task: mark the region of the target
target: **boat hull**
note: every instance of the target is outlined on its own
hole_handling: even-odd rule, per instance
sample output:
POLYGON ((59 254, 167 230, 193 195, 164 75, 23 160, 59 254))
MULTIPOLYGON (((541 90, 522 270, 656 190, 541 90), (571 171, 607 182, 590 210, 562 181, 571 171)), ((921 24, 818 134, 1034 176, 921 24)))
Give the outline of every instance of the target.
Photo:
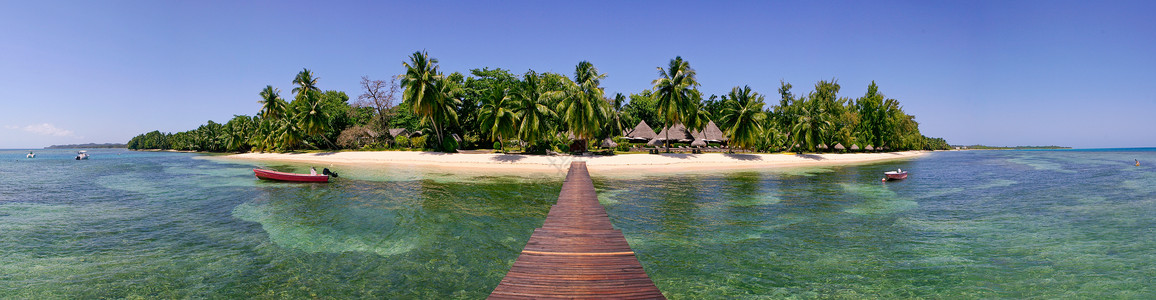
POLYGON ((256 177, 260 179, 281 181, 298 182, 329 182, 329 175, 314 175, 290 173, 259 169, 253 169, 256 177))
POLYGON ((906 179, 908 175, 907 172, 897 173, 899 172, 885 172, 886 180, 892 181, 893 180, 901 180, 906 179))

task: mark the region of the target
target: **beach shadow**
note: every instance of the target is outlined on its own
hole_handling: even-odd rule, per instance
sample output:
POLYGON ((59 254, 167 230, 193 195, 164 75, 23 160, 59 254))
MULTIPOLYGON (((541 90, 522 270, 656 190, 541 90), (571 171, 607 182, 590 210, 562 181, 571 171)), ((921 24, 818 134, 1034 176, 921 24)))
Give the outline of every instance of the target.
POLYGON ((761 156, 750 154, 740 154, 728 153, 724 153, 723 155, 732 159, 740 160, 745 161, 760 161, 762 160, 761 156))
POLYGON ((524 159, 527 158, 523 155, 503 154, 504 155, 500 155, 491 157, 491 160, 502 162, 511 163, 519 161, 524 159))
POLYGON ((815 160, 817 161, 819 160, 823 160, 825 159, 821 156, 816 154, 796 154, 795 156, 797 157, 815 160))
POLYGON ((334 155, 340 152, 333 152, 327 152, 315 153, 312 155, 317 156, 327 156, 334 155))
POLYGON ((681 159, 687 159, 696 157, 698 156, 694 154, 678 153, 660 153, 661 156, 678 158, 681 159))
POLYGON ((437 156, 450 155, 454 153, 451 153, 439 152, 429 151, 424 151, 420 152, 420 155, 439 155, 437 156))

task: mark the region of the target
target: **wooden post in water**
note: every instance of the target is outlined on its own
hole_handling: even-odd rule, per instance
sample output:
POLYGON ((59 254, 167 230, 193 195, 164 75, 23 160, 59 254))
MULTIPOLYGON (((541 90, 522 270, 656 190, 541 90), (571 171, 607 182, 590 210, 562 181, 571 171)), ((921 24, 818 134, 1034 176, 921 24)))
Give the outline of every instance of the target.
POLYGON ((600 205, 587 169, 584 162, 572 162, 557 202, 551 209, 543 226, 535 230, 530 239, 510 270, 488 298, 493 299, 596 298, 631 299, 666 299, 647 275, 621 232, 613 227, 604 208, 600 205))

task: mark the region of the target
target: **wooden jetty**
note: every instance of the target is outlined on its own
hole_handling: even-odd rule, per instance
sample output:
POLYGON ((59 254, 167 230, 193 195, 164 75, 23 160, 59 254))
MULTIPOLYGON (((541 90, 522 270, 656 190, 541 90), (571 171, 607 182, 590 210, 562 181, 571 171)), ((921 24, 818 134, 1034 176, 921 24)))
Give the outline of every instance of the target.
POLYGON ((557 202, 551 209, 542 227, 535 230, 527 244, 505 277, 490 295, 489 299, 548 299, 553 298, 576 299, 588 298, 613 299, 666 299, 647 275, 621 232, 613 227, 604 208, 600 205, 587 169, 584 162, 572 162, 557 202))

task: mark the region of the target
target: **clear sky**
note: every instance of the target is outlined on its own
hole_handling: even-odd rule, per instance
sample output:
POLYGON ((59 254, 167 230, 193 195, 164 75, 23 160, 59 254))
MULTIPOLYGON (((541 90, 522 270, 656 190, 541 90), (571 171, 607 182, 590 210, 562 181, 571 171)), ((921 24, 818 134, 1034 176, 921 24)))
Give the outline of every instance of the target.
POLYGON ((723 94, 735 85, 749 85, 775 103, 780 79, 795 85, 795 94, 807 93, 818 80, 835 78, 842 86, 841 97, 860 97, 873 79, 887 97, 899 99, 907 112, 916 116, 924 135, 946 138, 951 144, 1026 145, 1062 145, 1080 147, 1156 146, 1156 20, 1156 1, 1115 2, 1097 1, 801 1, 797 2, 615 1, 340 2, 336 1, 0 1, 0 148, 37 148, 53 144, 122 142, 150 130, 173 132, 193 129, 209 120, 225 122, 234 115, 254 115, 258 109, 259 92, 266 84, 279 88, 288 97, 293 76, 304 67, 313 71, 322 89, 344 91, 356 98, 361 75, 381 79, 404 72, 401 63, 414 51, 426 49, 446 73, 495 66, 521 73, 529 69, 571 74, 578 61, 587 60, 609 76, 602 82, 608 93, 634 93, 650 88, 658 68, 679 54, 697 70, 704 94, 723 94))

